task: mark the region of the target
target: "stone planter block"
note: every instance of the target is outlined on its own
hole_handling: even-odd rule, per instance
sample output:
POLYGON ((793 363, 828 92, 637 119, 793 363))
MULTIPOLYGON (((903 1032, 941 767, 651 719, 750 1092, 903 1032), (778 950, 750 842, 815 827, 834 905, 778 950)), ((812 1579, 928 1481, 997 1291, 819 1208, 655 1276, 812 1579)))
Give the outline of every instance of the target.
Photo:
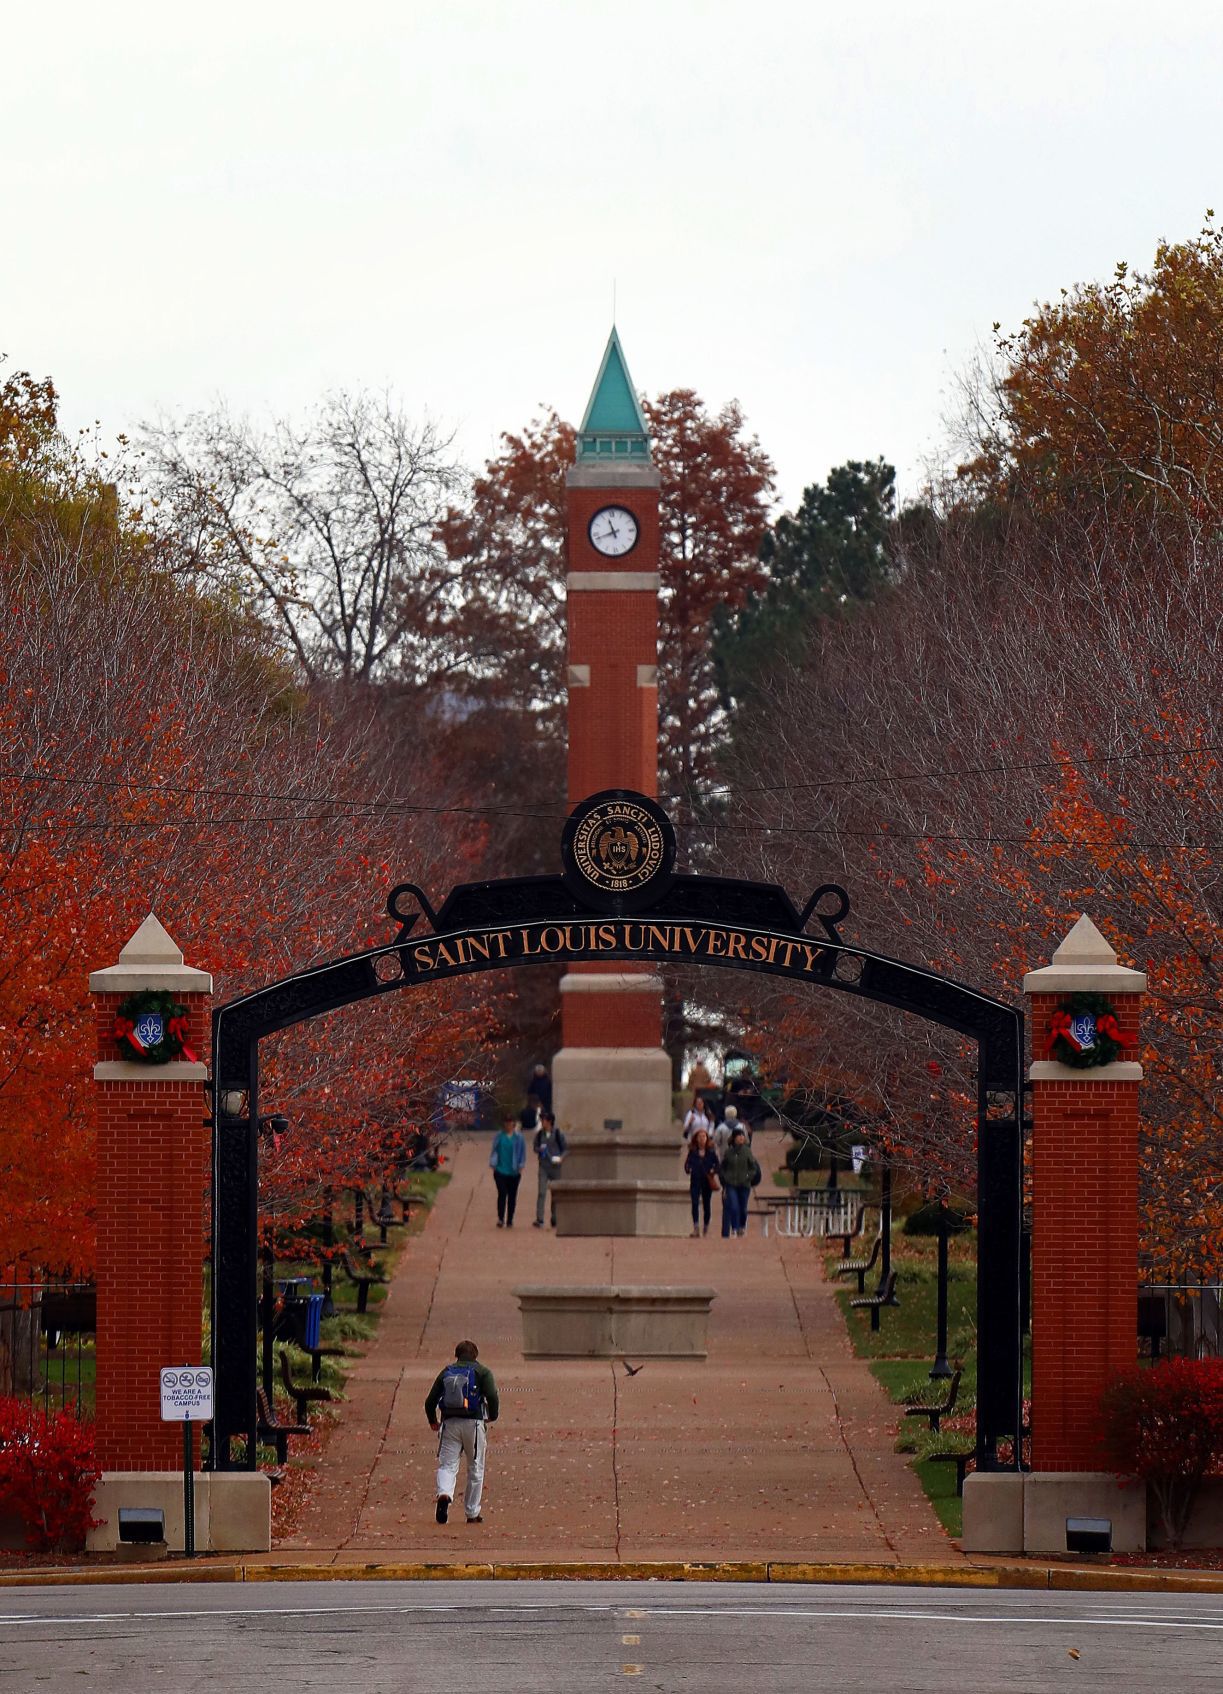
MULTIPOLYGON (((195 1543, 198 1552, 267 1552, 271 1546, 270 1481, 260 1472, 196 1472, 194 1477, 195 1543)), ((183 1551, 185 1543, 183 1472, 179 1471, 105 1471, 100 1478, 93 1505, 93 1517, 105 1520, 87 1536, 87 1551, 112 1551, 118 1547, 119 1508, 154 1508, 164 1512, 167 1551, 183 1551)))
POLYGON ((1024 1476, 1024 1552, 1030 1554, 1067 1554, 1066 1519, 1072 1517, 1107 1519, 1112 1523, 1112 1551, 1117 1552, 1142 1552, 1146 1550, 1146 1488, 1143 1482, 1106 1472, 1073 1471, 1033 1472, 1024 1476))
POLYGON ((710 1287, 626 1286, 601 1285, 588 1287, 526 1286, 514 1290, 522 1313, 524 1358, 636 1358, 706 1358, 709 1313, 716 1291, 710 1287))

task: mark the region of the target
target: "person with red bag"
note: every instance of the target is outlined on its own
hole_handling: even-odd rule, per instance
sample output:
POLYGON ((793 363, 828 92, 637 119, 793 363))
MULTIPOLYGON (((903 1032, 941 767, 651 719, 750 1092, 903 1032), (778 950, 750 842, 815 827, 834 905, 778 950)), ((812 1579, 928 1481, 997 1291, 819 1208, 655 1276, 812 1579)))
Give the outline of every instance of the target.
POLYGON ((711 1194, 719 1185, 719 1160, 705 1129, 697 1129, 693 1132, 683 1171, 689 1176, 693 1224, 692 1237, 708 1233, 711 1217, 711 1194), (703 1230, 699 1219, 703 1209, 703 1230))

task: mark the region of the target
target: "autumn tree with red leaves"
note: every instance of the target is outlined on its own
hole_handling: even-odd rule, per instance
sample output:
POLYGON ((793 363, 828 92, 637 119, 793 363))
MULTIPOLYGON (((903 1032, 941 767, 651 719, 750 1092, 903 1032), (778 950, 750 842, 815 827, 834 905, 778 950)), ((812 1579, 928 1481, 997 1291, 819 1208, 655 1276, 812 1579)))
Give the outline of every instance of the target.
MULTIPOLYGON (((6 897, 0 904, 0 1171, 7 1194, 0 1263, 87 1272, 93 1260, 93 1138, 87 972, 108 962, 153 907, 194 963, 213 971, 219 999, 394 933, 383 907, 388 887, 405 876, 439 885, 477 849, 478 830, 418 805, 419 795, 443 788, 424 736, 392 742, 370 701, 305 689, 255 620, 235 611, 167 557, 169 542, 119 510, 115 493, 35 415, 30 428, 11 424, 0 448, 0 550, 5 566, 8 624, 0 693, 0 876, 6 897)), ((394 1127, 421 1118, 436 1087, 483 1049, 488 1016, 478 986, 464 985, 429 1000, 405 994, 370 1012, 313 1023, 279 1044, 268 1068, 268 1100, 293 1116, 297 1153, 265 1167, 264 1200, 280 1215, 305 1216, 322 1187, 374 1179, 394 1156, 394 1127)))
MULTIPOLYGON (((1125 961, 1148 972, 1141 1194, 1144 1255, 1161 1276, 1174 1281, 1212 1274, 1223 1248, 1223 1177, 1216 1151, 1223 1122, 1219 763, 1222 735, 1223 614, 1215 587, 1222 562, 1218 524, 1201 521, 1214 476, 1209 431, 1191 427, 1217 363, 1213 305, 1223 267, 1199 244, 1187 258, 1167 250, 1151 279, 1121 288, 1106 311, 1091 289, 1072 293, 1058 320, 1077 351, 1035 378, 1030 324, 1000 387, 1011 405, 999 460, 978 488, 965 478, 937 521, 928 522, 873 605, 851 619, 817 616, 807 623, 800 656, 779 668, 735 726, 734 804, 720 837, 727 862, 748 863, 802 894, 826 878, 846 883, 855 903, 849 933, 1017 1002, 1024 972, 1047 961, 1080 912, 1087 909, 1125 961), (1136 446, 1150 421, 1157 402, 1185 425, 1162 436, 1160 482, 1136 446), (1172 311, 1173 278, 1194 277, 1198 311, 1172 311), (1205 506, 1172 495, 1193 487, 1205 506)), ((847 1074, 878 1122, 878 1134, 921 1179, 971 1192, 974 1159, 971 1055, 947 1035, 832 995, 804 997, 762 988, 751 1001, 785 1030, 789 1057, 815 1088, 845 1090, 847 1074)))

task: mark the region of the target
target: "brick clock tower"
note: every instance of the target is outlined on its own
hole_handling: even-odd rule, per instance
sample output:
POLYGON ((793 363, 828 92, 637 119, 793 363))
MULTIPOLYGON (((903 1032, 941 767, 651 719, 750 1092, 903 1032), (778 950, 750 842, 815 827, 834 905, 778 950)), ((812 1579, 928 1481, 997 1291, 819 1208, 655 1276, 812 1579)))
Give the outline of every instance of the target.
MULTIPOLYGON (((651 459, 648 428, 632 384, 618 335, 613 327, 580 429, 576 462, 567 475, 568 557, 568 796, 570 808, 593 793, 620 788, 656 797, 658 720, 657 659, 659 575, 659 474, 651 459)), ((653 1158, 642 1142, 666 1143, 674 1159, 670 1062, 662 1046, 662 983, 649 967, 576 965, 561 979, 563 1047, 554 1060, 555 1103, 559 1122, 580 1139, 565 1173, 575 1178, 583 1163, 584 1137, 615 1138, 626 1159, 616 1161, 646 1176, 663 1175, 660 1145, 653 1158)))

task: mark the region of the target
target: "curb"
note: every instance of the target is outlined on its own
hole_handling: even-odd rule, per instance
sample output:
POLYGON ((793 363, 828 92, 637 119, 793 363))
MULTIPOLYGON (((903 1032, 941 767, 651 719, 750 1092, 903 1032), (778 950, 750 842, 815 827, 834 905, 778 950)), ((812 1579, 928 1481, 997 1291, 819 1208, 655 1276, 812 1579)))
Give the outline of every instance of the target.
POLYGON ((0 1588, 190 1583, 352 1581, 630 1581, 754 1583, 819 1586, 862 1585, 956 1589, 1008 1589, 1137 1593, 1223 1593, 1223 1574, 1026 1564, 991 1566, 919 1564, 908 1565, 830 1564, 777 1561, 734 1561, 699 1563, 672 1561, 588 1562, 541 1562, 379 1563, 342 1565, 298 1564, 243 1564, 193 1565, 182 1563, 87 1569, 52 1568, 25 1572, 0 1571, 0 1588))

